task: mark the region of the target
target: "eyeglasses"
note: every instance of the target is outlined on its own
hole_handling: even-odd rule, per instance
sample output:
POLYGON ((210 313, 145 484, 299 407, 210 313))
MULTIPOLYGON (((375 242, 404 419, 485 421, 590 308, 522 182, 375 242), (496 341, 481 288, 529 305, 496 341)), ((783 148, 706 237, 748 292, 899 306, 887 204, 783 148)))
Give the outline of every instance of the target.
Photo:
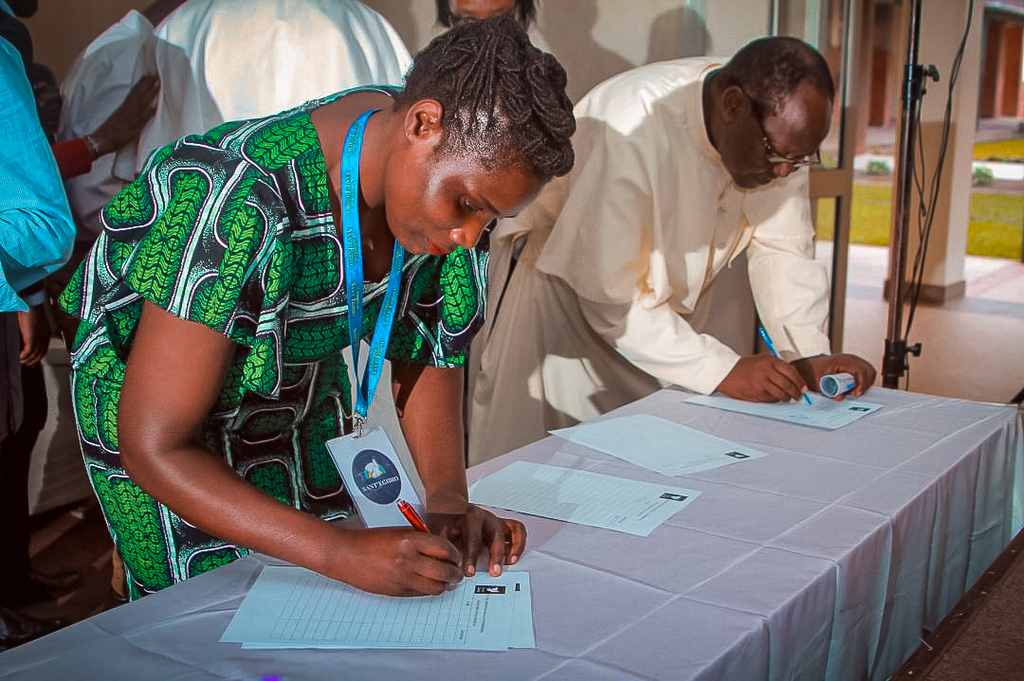
MULTIPOLYGON (((801 157, 791 158, 782 155, 774 150, 766 133, 762 137, 767 162, 773 165, 778 165, 787 164, 796 169, 805 167, 816 166, 821 164, 820 150, 816 150, 812 153, 801 157)), ((758 121, 764 131, 763 124, 758 121)))
POLYGON ((807 155, 793 158, 788 157, 781 154, 775 150, 770 141, 764 126, 759 109, 754 101, 750 99, 752 106, 752 113, 761 131, 766 161, 772 165, 780 165, 784 164, 789 165, 796 169, 806 167, 821 165, 820 150, 816 150, 812 153, 807 155))

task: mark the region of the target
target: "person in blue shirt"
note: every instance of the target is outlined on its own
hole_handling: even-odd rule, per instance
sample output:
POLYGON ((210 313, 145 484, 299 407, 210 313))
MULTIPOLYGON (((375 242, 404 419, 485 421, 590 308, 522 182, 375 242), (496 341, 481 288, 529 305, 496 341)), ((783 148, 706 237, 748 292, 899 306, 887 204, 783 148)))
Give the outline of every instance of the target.
MULTIPOLYGON (((41 127, 22 58, 17 49, 5 39, 0 46, 0 132, 4 151, 0 157, 0 285, 0 312, 29 311, 28 301, 18 296, 63 264, 69 256, 74 230, 62 184, 52 153, 41 127)), ((13 17, 7 5, 0 0, 0 9, 13 17)))
POLYGON ((0 0, 0 35, 12 35, 17 47, 2 36, 0 41, 0 237, 0 651, 59 628, 64 622, 34 618, 9 609, 56 595, 53 587, 62 587, 62 577, 75 575, 48 576, 33 572, 29 566, 27 481, 31 450, 46 418, 44 383, 39 363, 49 346, 50 330, 43 306, 45 295, 39 282, 58 267, 70 256, 75 230, 54 158, 39 122, 35 101, 25 70, 32 50, 9 7, 0 0))

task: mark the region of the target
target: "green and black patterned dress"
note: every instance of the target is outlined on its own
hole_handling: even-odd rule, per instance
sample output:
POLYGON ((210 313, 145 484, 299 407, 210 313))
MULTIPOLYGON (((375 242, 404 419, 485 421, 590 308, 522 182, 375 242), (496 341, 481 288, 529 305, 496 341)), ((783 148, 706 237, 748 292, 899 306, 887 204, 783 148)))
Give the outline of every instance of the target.
MULTIPOLYGON (((139 179, 127 186, 102 212, 104 231, 61 299, 64 307, 82 320, 72 357, 74 403, 87 471, 114 540, 124 560, 132 599, 234 560, 248 551, 197 530, 136 486, 122 468, 117 437, 117 408, 125 367, 144 299, 181 318, 203 323, 238 344, 225 383, 202 429, 204 444, 252 484, 286 504, 329 519, 351 513, 351 505, 324 443, 345 430, 352 392, 341 350, 349 344, 341 242, 331 213, 324 157, 308 114, 333 96, 266 119, 226 123, 203 135, 190 136, 156 151, 139 179)), ((462 366, 470 339, 482 322, 487 251, 480 248, 436 257, 411 255, 405 265, 398 313, 387 357, 443 367, 462 366)), ((387 280, 364 286, 364 329, 373 329, 387 280)))

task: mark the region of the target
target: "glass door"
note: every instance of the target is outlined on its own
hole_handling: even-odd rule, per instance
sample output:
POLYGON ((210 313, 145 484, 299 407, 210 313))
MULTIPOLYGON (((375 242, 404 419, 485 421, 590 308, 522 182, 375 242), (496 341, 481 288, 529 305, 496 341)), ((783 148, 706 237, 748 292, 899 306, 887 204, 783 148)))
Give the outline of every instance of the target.
POLYGON ((857 18, 862 10, 862 0, 771 0, 771 34, 795 36, 813 45, 826 57, 836 82, 837 94, 830 133, 822 145, 822 165, 811 170, 810 191, 812 210, 817 226, 816 258, 828 267, 831 286, 829 331, 833 352, 842 351, 853 178, 853 165, 859 116, 864 115, 858 108, 868 84, 852 74, 867 70, 850 67, 860 62, 857 18))

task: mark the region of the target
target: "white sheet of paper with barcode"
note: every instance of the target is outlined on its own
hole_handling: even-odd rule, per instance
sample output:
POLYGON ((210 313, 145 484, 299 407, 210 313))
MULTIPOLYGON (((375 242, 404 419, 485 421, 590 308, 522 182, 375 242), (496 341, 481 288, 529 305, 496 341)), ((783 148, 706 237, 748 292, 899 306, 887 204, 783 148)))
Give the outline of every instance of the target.
POLYGON ((470 490, 470 501, 475 504, 500 508, 585 525, 620 531, 639 536, 648 536, 660 524, 693 501, 701 493, 695 490, 644 482, 590 472, 521 461, 516 461, 475 483, 470 490))
POLYGON ((507 572, 496 578, 485 574, 462 580, 453 591, 430 597, 392 597, 370 594, 305 569, 293 566, 269 565, 264 568, 222 636, 221 641, 242 643, 244 648, 405 648, 483 650, 506 650, 510 647, 532 647, 533 641, 528 572, 507 572))
POLYGON ((585 446, 668 476, 680 476, 766 456, 764 452, 649 414, 638 414, 622 417, 611 417, 549 432, 554 435, 585 446))
POLYGON ((688 397, 683 401, 744 414, 830 430, 834 430, 854 422, 882 408, 882 405, 866 402, 859 399, 849 398, 839 402, 814 394, 812 405, 808 405, 801 401, 795 401, 775 403, 756 403, 739 400, 718 394, 711 395, 696 395, 688 397))

